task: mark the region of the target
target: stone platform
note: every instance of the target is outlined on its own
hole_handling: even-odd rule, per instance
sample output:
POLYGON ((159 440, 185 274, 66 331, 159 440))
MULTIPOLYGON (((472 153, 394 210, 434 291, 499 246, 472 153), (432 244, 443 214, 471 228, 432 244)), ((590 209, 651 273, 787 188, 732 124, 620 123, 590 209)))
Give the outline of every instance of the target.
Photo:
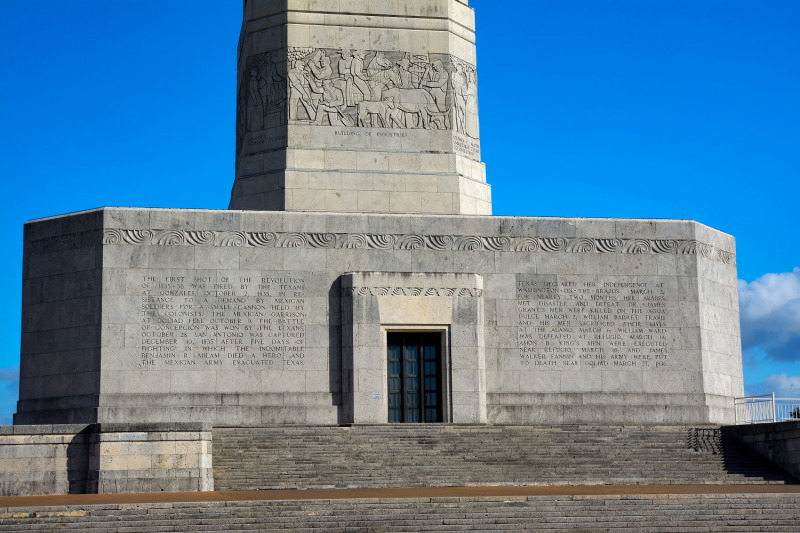
MULTIPOLYGON (((777 457, 754 444, 758 427, 741 434, 738 426, 506 426, 431 424, 383 424, 371 426, 320 426, 214 427, 195 423, 155 424, 120 424, 0 426, 0 497, 94 494, 105 495, 143 493, 265 490, 279 495, 282 490, 352 489, 451 487, 606 486, 613 491, 615 486, 642 485, 786 485, 798 482, 792 475, 797 466, 786 456, 777 457)), ((785 423, 760 431, 761 440, 769 439, 772 448, 787 450, 796 446, 796 423, 785 423)), ((146 499, 140 501, 174 501, 146 499)))
MULTIPOLYGON (((353 427, 279 426, 260 428, 214 428, 214 483, 217 490, 278 490, 282 489, 359 488, 364 489, 457 486, 503 486, 668 485, 739 485, 790 484, 798 482, 784 468, 791 469, 789 464, 775 465, 730 434, 735 427, 639 426, 516 426, 397 424, 353 427)), ((775 446, 791 444, 788 440, 776 440, 775 446)))
POLYGON ((201 422, 224 425, 383 423, 387 422, 386 331, 433 331, 443 333, 445 422, 506 424, 629 423, 721 424, 733 422, 733 397, 743 394, 733 237, 693 221, 515 217, 211 211, 167 209, 105 208, 28 222, 25 227, 21 377, 16 424, 139 422, 201 422))
POLYGON ((213 490, 211 426, 195 423, 157 424, 114 424, 34 425, 0 426, 0 496, 76 494, 110 494, 144 492, 184 492, 213 490))
POLYGON ((800 496, 795 487, 781 487, 777 492, 771 487, 631 487, 581 488, 497 487, 473 489, 389 489, 368 491, 344 490, 279 492, 277 499, 268 491, 212 493, 173 495, 156 494, 107 497, 68 497, 33 500, 28 498, 0 499, 0 531, 89 531, 99 533, 119 533, 129 531, 287 531, 356 531, 360 532, 497 531, 597 532, 624 531, 662 533, 762 531, 796 533, 800 496))

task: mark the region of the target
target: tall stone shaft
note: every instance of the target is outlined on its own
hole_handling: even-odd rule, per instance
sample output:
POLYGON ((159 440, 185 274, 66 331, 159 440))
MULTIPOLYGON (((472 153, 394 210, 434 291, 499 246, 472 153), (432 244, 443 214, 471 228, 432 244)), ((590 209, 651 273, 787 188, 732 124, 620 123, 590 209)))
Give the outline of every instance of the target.
POLYGON ((491 214, 491 196, 480 157, 474 13, 464 0, 246 0, 238 53, 236 173, 229 209, 252 210, 460 214, 491 214))

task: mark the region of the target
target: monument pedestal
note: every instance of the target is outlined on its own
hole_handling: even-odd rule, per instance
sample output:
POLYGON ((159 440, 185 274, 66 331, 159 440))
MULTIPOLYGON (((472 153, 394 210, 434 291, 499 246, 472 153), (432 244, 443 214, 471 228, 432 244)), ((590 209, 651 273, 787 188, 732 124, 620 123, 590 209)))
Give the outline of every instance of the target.
POLYGON ((221 211, 106 208, 26 223, 21 381, 17 423, 169 422, 196 421, 222 425, 387 423, 386 334, 395 330, 430 329, 444 333, 443 399, 447 422, 522 424, 597 423, 733 423, 733 397, 743 394, 733 237, 693 221, 221 211))

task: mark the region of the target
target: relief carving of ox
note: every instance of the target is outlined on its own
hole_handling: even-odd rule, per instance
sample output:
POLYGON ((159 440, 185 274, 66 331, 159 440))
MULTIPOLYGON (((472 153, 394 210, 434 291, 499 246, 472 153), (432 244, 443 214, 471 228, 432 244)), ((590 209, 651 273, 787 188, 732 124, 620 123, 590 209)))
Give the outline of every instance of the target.
POLYGON ((382 99, 391 103, 391 107, 410 114, 416 114, 423 128, 427 129, 429 121, 431 116, 438 116, 442 115, 430 93, 423 89, 410 89, 392 88, 382 91, 382 99))

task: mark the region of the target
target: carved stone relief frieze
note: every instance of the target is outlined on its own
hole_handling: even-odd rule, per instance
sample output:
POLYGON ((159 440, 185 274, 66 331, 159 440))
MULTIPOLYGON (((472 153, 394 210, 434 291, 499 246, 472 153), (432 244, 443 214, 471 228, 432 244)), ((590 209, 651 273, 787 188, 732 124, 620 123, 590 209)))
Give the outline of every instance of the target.
POLYGON ((248 56, 239 94, 239 121, 240 133, 257 131, 285 124, 329 126, 453 130, 473 139, 479 138, 476 67, 450 54, 414 54, 409 52, 288 47, 290 48, 248 56))
POLYGON ((726 264, 736 264, 734 253, 696 240, 666 239, 561 238, 505 236, 332 233, 268 232, 132 229, 109 229, 74 234, 25 242, 25 253, 39 254, 98 245, 210 246, 227 247, 349 249, 402 250, 433 250, 511 252, 629 254, 661 254, 696 255, 726 264))

